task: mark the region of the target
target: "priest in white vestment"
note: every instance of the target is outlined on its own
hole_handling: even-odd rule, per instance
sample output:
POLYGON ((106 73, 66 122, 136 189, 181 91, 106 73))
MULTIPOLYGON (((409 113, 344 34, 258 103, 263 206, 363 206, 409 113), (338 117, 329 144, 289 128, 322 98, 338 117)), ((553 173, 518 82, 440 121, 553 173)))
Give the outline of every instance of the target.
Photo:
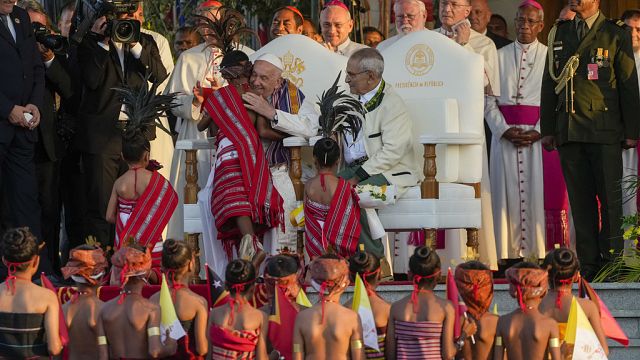
MULTIPOLYGON (((543 27, 543 10, 526 2, 518 10, 516 17, 517 41, 498 50, 499 66, 501 77, 501 94, 497 97, 487 96, 485 117, 492 131, 491 161, 490 168, 494 226, 499 259, 529 258, 538 259, 545 257, 545 203, 543 173, 543 152, 540 141, 539 124, 539 111, 541 87, 548 47, 538 41, 536 37, 543 27)), ((556 152, 556 161, 559 168, 559 159, 556 152)))
POLYGON ((350 40, 349 36, 354 26, 354 22, 346 5, 341 0, 333 0, 326 3, 320 14, 320 21, 321 33, 324 41, 323 45, 332 51, 348 57, 356 51, 367 46, 350 40))
POLYGON ((422 0, 399 0, 394 3, 395 23, 397 34, 379 43, 376 47, 377 50, 382 51, 403 37, 403 36, 412 32, 426 30, 425 25, 427 17, 426 7, 422 0))

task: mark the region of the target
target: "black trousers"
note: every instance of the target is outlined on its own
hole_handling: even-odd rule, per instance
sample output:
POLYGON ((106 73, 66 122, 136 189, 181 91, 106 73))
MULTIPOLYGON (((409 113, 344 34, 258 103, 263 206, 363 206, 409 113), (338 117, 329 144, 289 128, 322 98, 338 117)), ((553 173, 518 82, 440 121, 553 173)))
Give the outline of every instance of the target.
POLYGON ((107 222, 105 218, 109 200, 115 180, 127 170, 127 165, 121 158, 119 154, 95 154, 83 153, 82 158, 85 174, 85 183, 87 206, 87 210, 85 220, 85 226, 86 236, 95 236, 102 246, 113 246, 115 235, 115 225, 107 222))
POLYGON ((605 263, 613 258, 612 250, 617 254, 623 249, 622 230, 622 188, 621 184, 622 170, 622 150, 620 144, 567 143, 558 147, 563 172, 567 187, 576 233, 576 250, 581 263, 581 267, 586 271, 596 271, 605 263), (598 209, 598 199, 600 203, 600 213, 598 209))
POLYGON ((60 214, 61 210, 60 195, 60 161, 54 161, 36 162, 36 171, 38 186, 38 194, 41 211, 42 238, 46 245, 46 255, 55 274, 61 275, 60 269, 62 265, 60 257, 60 214))
POLYGON ((70 148, 61 162, 61 178, 60 182, 62 203, 64 214, 64 224, 67 237, 67 241, 62 252, 63 263, 66 263, 69 251, 74 248, 85 243, 85 238, 86 232, 84 228, 85 223, 86 209, 86 201, 85 176, 82 161, 81 152, 70 148))
MULTIPOLYGON (((6 132, 0 136, 0 177, 2 181, 2 193, 7 205, 4 221, 11 227, 20 227, 27 226, 38 239, 42 242, 41 225, 41 210, 38 200, 38 189, 34 159, 36 136, 26 129, 19 127, 14 127, 7 122, 0 126, 0 131, 6 132)), ((46 248, 41 254, 39 272, 51 273, 51 265, 46 255, 46 248)), ((4 279, 6 275, 6 267, 0 263, 0 279, 4 279)))

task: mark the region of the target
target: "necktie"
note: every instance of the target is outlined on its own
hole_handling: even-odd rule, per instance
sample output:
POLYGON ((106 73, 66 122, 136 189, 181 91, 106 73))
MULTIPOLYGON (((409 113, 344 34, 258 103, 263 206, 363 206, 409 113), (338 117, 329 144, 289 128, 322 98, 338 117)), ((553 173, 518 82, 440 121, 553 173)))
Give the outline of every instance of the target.
POLYGON ((2 20, 2 23, 5 28, 7 31, 11 36, 15 43, 16 39, 14 33, 15 32, 12 32, 8 25, 9 17, 8 15, 0 15, 0 19, 2 20))
POLYGON ((582 40, 586 34, 588 30, 587 26, 585 21, 581 19, 580 18, 577 22, 576 26, 577 28, 577 32, 578 40, 582 40))

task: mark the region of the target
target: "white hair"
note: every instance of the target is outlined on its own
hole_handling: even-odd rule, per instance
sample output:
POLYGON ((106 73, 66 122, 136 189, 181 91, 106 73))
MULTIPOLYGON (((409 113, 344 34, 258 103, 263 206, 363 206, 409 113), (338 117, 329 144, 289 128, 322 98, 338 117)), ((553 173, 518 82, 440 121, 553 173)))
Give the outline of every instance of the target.
POLYGON ((517 18, 520 14, 521 10, 522 9, 527 6, 533 7, 533 8, 537 10, 540 17, 540 21, 544 21, 544 13, 543 9, 539 9, 534 7, 530 5, 527 5, 520 7, 517 9, 516 16, 517 18))
POLYGON ((363 48, 351 54, 350 60, 356 61, 359 66, 361 71, 371 71, 376 77, 381 78, 384 71, 384 60, 381 54, 374 48, 363 48))
POLYGON ((405 3, 410 3, 416 5, 422 13, 426 14, 426 7, 423 1, 419 0, 398 0, 394 5, 394 12, 398 14, 400 6, 405 3))

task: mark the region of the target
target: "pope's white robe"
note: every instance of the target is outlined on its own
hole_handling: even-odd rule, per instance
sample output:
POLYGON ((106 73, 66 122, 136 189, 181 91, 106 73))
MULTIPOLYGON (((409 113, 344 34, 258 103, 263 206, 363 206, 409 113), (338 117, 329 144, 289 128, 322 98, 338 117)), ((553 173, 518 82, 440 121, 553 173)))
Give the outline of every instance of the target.
POLYGON ((540 106, 541 83, 544 71, 547 50, 546 46, 537 41, 524 46, 517 41, 498 50, 499 66, 501 77, 501 95, 497 98, 487 97, 485 117, 492 131, 491 161, 490 169, 494 227, 499 259, 528 257, 543 258, 546 250, 545 236, 546 232, 545 220, 542 147, 539 141, 528 147, 519 148, 503 137, 504 132, 513 127, 518 127, 524 131, 533 130, 540 131, 539 118, 535 125, 509 125, 497 105, 515 105, 540 106))

